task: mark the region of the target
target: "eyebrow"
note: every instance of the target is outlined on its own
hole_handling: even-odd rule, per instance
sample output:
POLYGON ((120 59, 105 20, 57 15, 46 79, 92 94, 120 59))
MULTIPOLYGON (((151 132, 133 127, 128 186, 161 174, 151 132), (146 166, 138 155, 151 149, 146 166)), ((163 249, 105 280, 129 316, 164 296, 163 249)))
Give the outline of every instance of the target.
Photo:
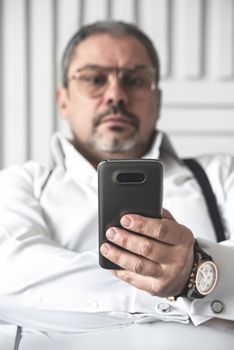
POLYGON ((76 69, 76 72, 80 72, 88 68, 89 69, 104 69, 109 70, 118 68, 118 69, 135 70, 139 70, 149 68, 153 68, 153 69, 155 68, 147 65, 136 65, 132 67, 123 67, 109 66, 105 66, 93 64, 88 64, 80 68, 76 69))

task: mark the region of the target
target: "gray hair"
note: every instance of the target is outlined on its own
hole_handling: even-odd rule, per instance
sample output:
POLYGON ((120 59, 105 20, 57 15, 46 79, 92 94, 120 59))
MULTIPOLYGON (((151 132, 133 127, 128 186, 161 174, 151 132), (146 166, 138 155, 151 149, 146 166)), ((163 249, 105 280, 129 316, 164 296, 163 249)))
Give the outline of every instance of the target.
POLYGON ((65 49, 62 59, 62 82, 63 86, 67 88, 68 84, 68 70, 74 55, 75 50, 79 43, 87 38, 92 35, 100 33, 107 33, 113 35, 127 35, 132 36, 138 40, 145 48, 153 65, 156 71, 155 81, 157 86, 160 74, 160 68, 158 55, 156 50, 152 42, 149 37, 136 26, 136 25, 120 21, 99 21, 89 25, 82 26, 80 30, 74 34, 68 43, 65 49))

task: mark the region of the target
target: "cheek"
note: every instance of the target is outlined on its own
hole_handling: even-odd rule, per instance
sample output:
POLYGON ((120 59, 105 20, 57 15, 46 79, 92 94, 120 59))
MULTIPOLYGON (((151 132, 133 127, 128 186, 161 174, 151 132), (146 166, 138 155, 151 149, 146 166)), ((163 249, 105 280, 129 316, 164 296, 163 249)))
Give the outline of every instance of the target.
POLYGON ((89 123, 88 124, 88 119, 89 113, 88 108, 84 106, 77 100, 70 105, 69 117, 68 115, 67 120, 71 128, 75 133, 76 134, 83 133, 83 132, 87 127, 89 123))
POLYGON ((70 114, 68 119, 70 126, 75 134, 81 138, 83 139, 91 134, 93 126, 93 120, 95 116, 97 113, 97 107, 95 101, 89 100, 88 101, 83 99, 84 98, 75 98, 77 99, 73 99, 73 103, 71 105, 70 114))
POLYGON ((154 129, 156 124, 158 111, 158 107, 156 101, 152 101, 152 100, 148 102, 150 103, 145 104, 145 105, 144 109, 141 110, 141 114, 138 112, 140 116, 141 122, 141 126, 142 130, 146 131, 147 130, 152 131, 152 129, 154 129))
POLYGON ((89 123, 95 113, 95 109, 91 102, 87 101, 83 101, 85 99, 74 96, 72 100, 71 107, 70 115, 70 119, 73 123, 78 124, 84 126, 89 123))

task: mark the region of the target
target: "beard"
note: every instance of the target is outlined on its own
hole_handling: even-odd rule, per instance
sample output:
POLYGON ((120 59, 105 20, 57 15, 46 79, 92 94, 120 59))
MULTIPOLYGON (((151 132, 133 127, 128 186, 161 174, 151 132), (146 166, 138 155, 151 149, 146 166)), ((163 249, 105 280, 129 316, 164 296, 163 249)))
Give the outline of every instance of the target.
POLYGON ((121 159, 138 158, 144 155, 151 143, 154 132, 152 131, 152 137, 142 140, 140 136, 140 118, 133 113, 126 110, 124 103, 120 101, 118 104, 109 106, 107 110, 97 115, 93 119, 93 121, 90 139, 85 142, 80 140, 74 129, 71 129, 73 136, 73 140, 72 142, 76 149, 92 163, 96 167, 99 161, 103 159, 121 159), (109 125, 109 128, 105 122, 109 116, 114 117, 115 114, 121 115, 121 120, 123 123, 109 125))
POLYGON ((93 138, 91 142, 93 148, 100 152, 111 153, 109 154, 120 153, 124 153, 135 148, 138 144, 138 140, 137 133, 134 133, 127 138, 125 139, 120 135, 124 132, 120 130, 119 129, 118 131, 116 127, 110 129, 116 134, 112 137, 108 137, 107 135, 96 132, 93 137, 93 138))
POLYGON ((124 103, 120 102, 116 105, 112 105, 104 112, 98 115, 94 118, 92 134, 93 136, 90 142, 90 146, 99 152, 112 153, 123 153, 128 151, 134 148, 138 145, 138 138, 139 124, 140 124, 138 116, 126 110, 124 103), (101 132, 99 129, 99 127, 102 123, 104 119, 110 115, 114 115, 115 114, 121 114, 123 118, 127 124, 131 125, 133 130, 129 135, 125 136, 125 126, 113 126, 109 127, 109 133, 101 132))

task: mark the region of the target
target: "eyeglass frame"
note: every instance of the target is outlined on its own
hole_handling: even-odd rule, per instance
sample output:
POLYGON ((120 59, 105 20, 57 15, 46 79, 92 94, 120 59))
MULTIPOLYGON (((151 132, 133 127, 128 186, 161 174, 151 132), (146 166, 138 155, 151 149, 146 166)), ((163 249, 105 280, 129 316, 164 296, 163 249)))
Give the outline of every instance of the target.
MULTIPOLYGON (((128 72, 147 71, 155 74, 155 78, 156 79, 152 80, 151 86, 149 91, 155 91, 157 88, 158 83, 156 78, 156 74, 157 72, 155 68, 150 66, 142 65, 138 65, 132 68, 122 67, 106 66, 102 66, 93 64, 89 64, 77 69, 69 78, 68 76, 67 82, 74 80, 78 81, 79 76, 75 75, 85 70, 86 69, 98 69, 106 71, 108 74, 108 78, 109 80, 109 75, 115 73, 118 78, 120 73, 128 72)), ((102 95, 106 90, 104 90, 104 91, 97 95, 92 97, 97 97, 102 95)))

